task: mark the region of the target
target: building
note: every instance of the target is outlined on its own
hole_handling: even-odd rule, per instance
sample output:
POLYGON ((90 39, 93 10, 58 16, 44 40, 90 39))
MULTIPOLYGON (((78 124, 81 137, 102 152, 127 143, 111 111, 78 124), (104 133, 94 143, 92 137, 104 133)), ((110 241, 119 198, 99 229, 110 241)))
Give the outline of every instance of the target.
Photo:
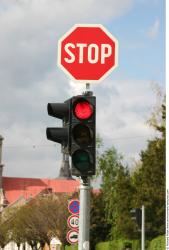
MULTIPOLYGON (((80 183, 76 180, 71 177, 70 172, 68 158, 63 154, 63 160, 60 171, 59 178, 53 179, 29 178, 7 177, 3 176, 3 172, 2 155, 2 144, 3 138, 0 134, 0 213, 4 213, 10 207, 17 206, 21 206, 33 198, 37 197, 41 194, 48 194, 55 193, 53 194, 65 193, 71 195, 79 190, 80 183)), ((9 242, 2 250, 19 250, 15 242, 9 242)), ((58 239, 54 241, 59 243, 58 244, 54 244, 50 246, 53 250, 60 249, 61 244, 58 239)), ((32 248, 26 243, 20 246, 21 250, 29 250, 32 248)), ((0 249, 1 250, 1 246, 0 249)))
POLYGON ((43 190, 43 192, 58 193, 73 193, 77 191, 78 191, 79 186, 79 182, 75 180, 55 179, 48 179, 28 178, 8 177, 2 177, 2 188, 4 199, 4 205, 6 206, 15 202, 21 198, 23 198, 26 200, 33 198, 40 194, 43 190))
POLYGON ((3 169, 4 165, 2 163, 2 144, 3 138, 0 134, 0 211, 2 211, 4 207, 11 205, 22 198, 23 200, 27 200, 35 197, 42 192, 49 191, 51 194, 51 192, 56 193, 73 193, 77 191, 78 191, 79 185, 79 181, 75 180, 71 177, 69 164, 68 159, 64 154, 62 164, 60 170, 59 178, 53 179, 30 178, 7 177, 3 177, 3 169))

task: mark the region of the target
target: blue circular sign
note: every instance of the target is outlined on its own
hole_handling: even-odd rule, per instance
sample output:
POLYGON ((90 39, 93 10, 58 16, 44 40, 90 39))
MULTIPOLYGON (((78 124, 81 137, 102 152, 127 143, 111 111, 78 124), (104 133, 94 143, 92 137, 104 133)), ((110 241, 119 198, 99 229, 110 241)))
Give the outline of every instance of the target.
POLYGON ((68 209, 70 213, 75 214, 79 214, 80 206, 80 204, 79 200, 72 200, 70 201, 69 202, 68 209))

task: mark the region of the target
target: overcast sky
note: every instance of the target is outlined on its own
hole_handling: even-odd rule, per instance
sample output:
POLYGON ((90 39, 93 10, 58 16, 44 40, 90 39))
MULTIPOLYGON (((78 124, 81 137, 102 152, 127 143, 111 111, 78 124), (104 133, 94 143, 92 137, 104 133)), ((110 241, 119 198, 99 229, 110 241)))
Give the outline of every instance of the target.
POLYGON ((48 102, 62 102, 74 95, 82 93, 85 89, 85 85, 72 82, 65 73, 57 67, 57 41, 75 24, 101 24, 115 36, 119 43, 119 66, 105 80, 98 84, 92 84, 91 89, 97 97, 97 131, 103 140, 105 149, 114 145, 129 164, 132 159, 139 159, 140 150, 145 149, 147 140, 153 138, 154 132, 146 123, 156 102, 156 96, 151 87, 157 83, 164 89, 165 85, 164 59, 165 55, 165 11, 164 0, 63 0, 0 0, 0 134, 4 137, 2 161, 5 165, 4 170, 4 176, 53 178, 58 176, 62 156, 59 144, 54 144, 46 139, 46 127, 57 126, 61 124, 58 120, 48 116, 46 108, 48 102))

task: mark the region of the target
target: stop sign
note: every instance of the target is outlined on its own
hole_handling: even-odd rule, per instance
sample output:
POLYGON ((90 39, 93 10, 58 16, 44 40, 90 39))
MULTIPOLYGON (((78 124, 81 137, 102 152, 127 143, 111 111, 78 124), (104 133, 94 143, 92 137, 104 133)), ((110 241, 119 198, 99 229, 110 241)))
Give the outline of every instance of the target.
POLYGON ((75 81, 84 82, 98 82, 102 80, 117 66, 118 56, 118 43, 117 39, 113 36, 101 25, 83 25, 79 24, 74 26, 59 40, 58 45, 58 63, 59 67, 75 81))

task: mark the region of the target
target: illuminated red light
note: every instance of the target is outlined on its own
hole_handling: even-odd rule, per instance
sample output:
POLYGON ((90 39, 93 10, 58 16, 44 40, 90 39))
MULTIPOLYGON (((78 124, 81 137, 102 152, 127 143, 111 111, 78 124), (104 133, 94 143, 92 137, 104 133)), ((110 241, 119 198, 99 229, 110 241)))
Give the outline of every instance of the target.
POLYGON ((83 119, 82 120, 90 118, 93 113, 93 106, 87 101, 79 101, 81 102, 77 102, 74 108, 74 112, 75 116, 79 119, 83 119))

